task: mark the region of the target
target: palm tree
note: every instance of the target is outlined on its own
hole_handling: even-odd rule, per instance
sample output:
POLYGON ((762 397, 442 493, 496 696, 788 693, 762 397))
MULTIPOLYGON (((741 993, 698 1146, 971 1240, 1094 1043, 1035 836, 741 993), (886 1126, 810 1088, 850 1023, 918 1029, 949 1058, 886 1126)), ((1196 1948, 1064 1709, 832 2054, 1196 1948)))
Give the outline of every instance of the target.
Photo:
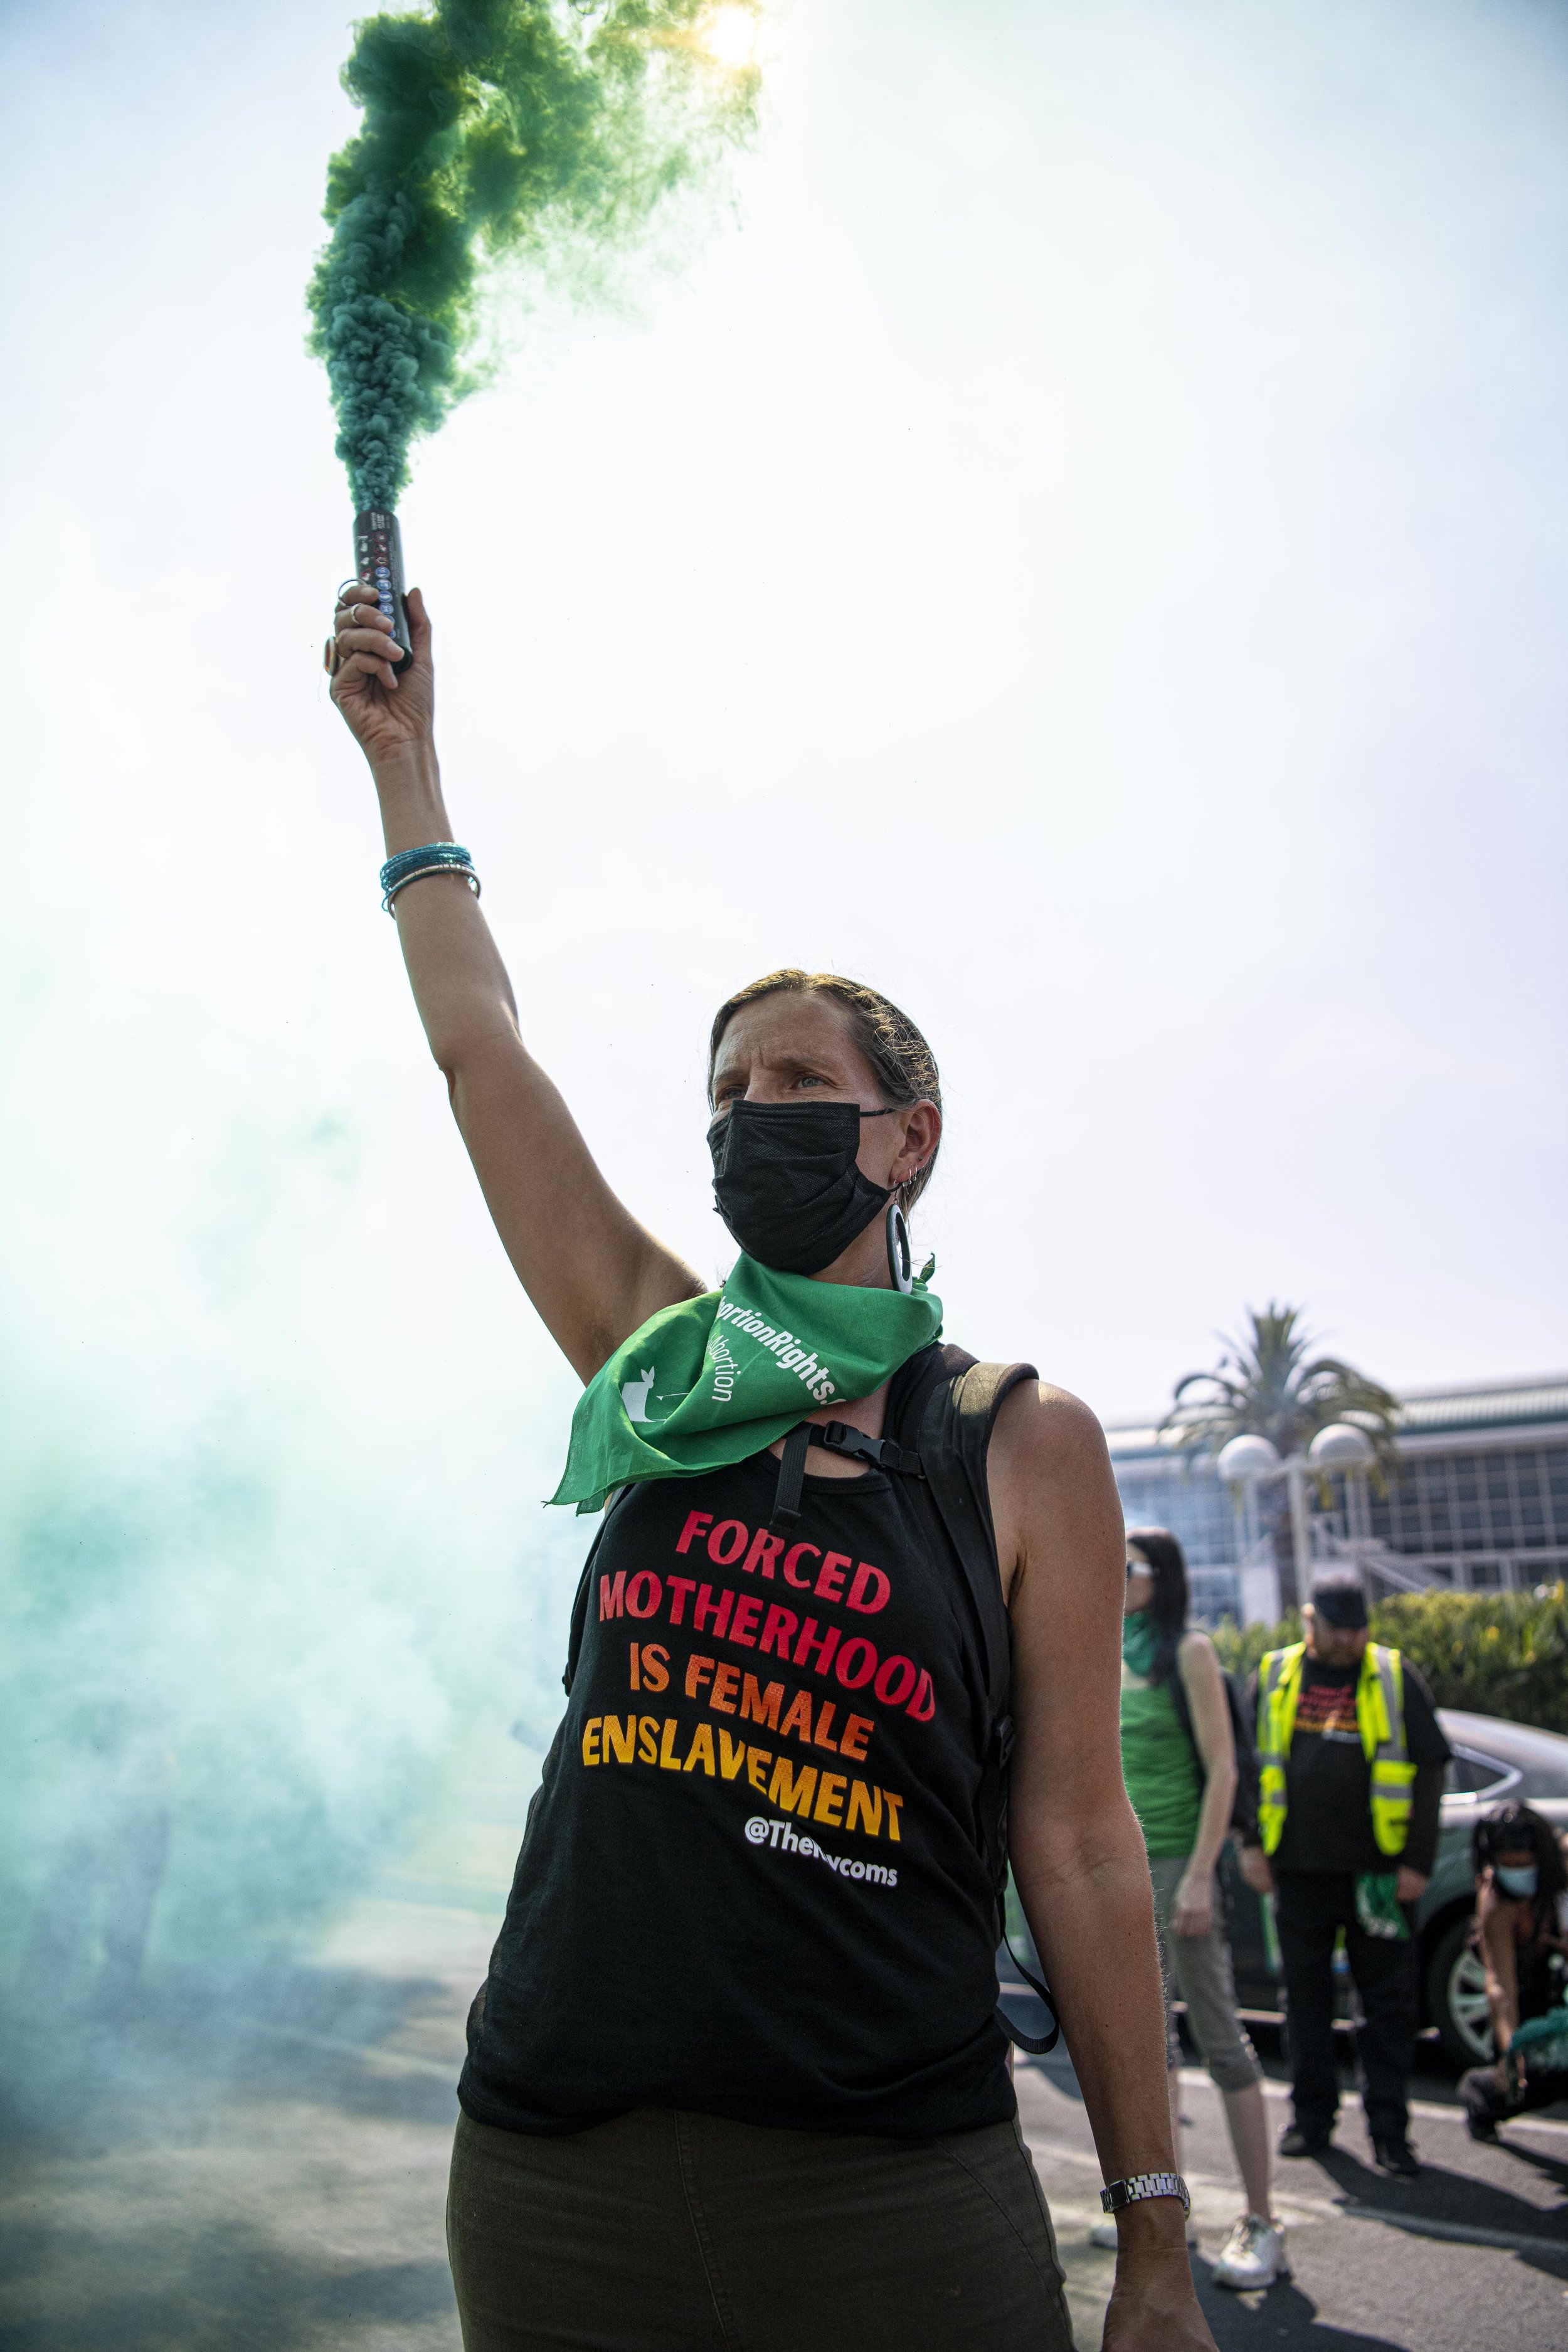
MULTIPOLYGON (((1272 1303, 1262 1313, 1247 1309, 1248 1330, 1242 1339, 1221 1338, 1226 1349, 1214 1370, 1190 1373, 1178 1381, 1161 1431, 1173 1433, 1183 1450, 1217 1454, 1231 1438, 1246 1433, 1266 1436, 1283 1457, 1304 1451, 1319 1430, 1346 1420, 1363 1430, 1374 1450, 1380 1470, 1393 1464, 1398 1401, 1389 1391, 1340 1358, 1310 1355, 1315 1341, 1301 1325, 1301 1308, 1272 1303)), ((1293 1558, 1281 1499, 1268 1517, 1285 1601, 1296 1598, 1293 1558)))

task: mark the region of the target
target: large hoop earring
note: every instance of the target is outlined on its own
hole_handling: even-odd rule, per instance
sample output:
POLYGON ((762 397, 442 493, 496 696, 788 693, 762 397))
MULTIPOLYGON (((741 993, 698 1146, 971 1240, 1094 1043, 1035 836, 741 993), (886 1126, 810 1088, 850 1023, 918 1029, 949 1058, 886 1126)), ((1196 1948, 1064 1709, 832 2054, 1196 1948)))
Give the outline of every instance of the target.
POLYGON ((912 1254, 907 1223, 901 1207, 896 1200, 889 1203, 885 1220, 886 1244, 889 1272, 894 1289, 907 1295, 913 1287, 912 1254))

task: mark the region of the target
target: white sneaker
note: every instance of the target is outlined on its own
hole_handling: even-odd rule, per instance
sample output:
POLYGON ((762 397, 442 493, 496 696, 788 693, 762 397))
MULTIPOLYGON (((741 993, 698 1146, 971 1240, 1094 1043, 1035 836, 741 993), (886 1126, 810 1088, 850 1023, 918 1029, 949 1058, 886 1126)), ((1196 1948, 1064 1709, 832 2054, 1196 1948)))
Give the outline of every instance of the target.
MULTIPOLYGON (((1112 2251, 1118 2251, 1120 2242, 1118 2227, 1114 2217, 1108 2215, 1091 2224, 1089 2235, 1090 2244, 1097 2248, 1112 2251)), ((1186 2229, 1186 2243, 1194 2249, 1198 2242, 1196 2229, 1189 2218, 1186 2229)))
POLYGON ((1213 2284, 1242 2291, 1263 2289, 1290 2275, 1283 2226, 1260 2217, 1247 2213, 1232 2227, 1217 2257, 1212 2273, 1213 2284))

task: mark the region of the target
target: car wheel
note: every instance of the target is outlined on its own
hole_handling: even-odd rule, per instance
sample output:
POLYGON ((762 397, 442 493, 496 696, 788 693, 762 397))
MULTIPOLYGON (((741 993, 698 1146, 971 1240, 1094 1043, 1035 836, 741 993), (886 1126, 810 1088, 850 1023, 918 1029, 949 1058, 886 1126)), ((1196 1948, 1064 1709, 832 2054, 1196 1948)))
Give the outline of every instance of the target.
POLYGON ((1428 1964, 1426 1980, 1427 2013, 1449 2058, 1463 2069, 1490 2063, 1495 2056, 1490 2011, 1486 1996, 1484 1966, 1468 1944, 1470 1920, 1465 1916, 1455 1921, 1437 1940, 1428 1964))

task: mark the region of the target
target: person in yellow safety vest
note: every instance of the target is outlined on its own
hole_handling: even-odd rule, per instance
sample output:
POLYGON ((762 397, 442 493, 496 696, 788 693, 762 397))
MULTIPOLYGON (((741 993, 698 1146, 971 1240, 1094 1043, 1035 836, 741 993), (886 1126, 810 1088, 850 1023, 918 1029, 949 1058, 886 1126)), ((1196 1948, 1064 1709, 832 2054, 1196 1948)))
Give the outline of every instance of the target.
POLYGON ((1333 2038, 1335 1946, 1341 1933, 1364 2016, 1357 2035, 1367 2123, 1377 2165, 1394 2177, 1415 2177, 1421 2168, 1408 2138, 1407 2084, 1417 2025, 1414 1907, 1426 1888, 1436 1855, 1444 1765, 1450 1754, 1424 1678, 1397 1650, 1370 1641, 1364 1593, 1354 1573, 1337 1571, 1318 1579, 1303 1614, 1304 1641, 1264 1655, 1254 1685, 1259 1769, 1259 1843, 1242 1854, 1242 1874, 1257 1890, 1274 1894, 1293 2066, 1293 2121, 1279 2143, 1284 2157, 1316 2156, 1330 2144, 1341 2096, 1333 2038))

